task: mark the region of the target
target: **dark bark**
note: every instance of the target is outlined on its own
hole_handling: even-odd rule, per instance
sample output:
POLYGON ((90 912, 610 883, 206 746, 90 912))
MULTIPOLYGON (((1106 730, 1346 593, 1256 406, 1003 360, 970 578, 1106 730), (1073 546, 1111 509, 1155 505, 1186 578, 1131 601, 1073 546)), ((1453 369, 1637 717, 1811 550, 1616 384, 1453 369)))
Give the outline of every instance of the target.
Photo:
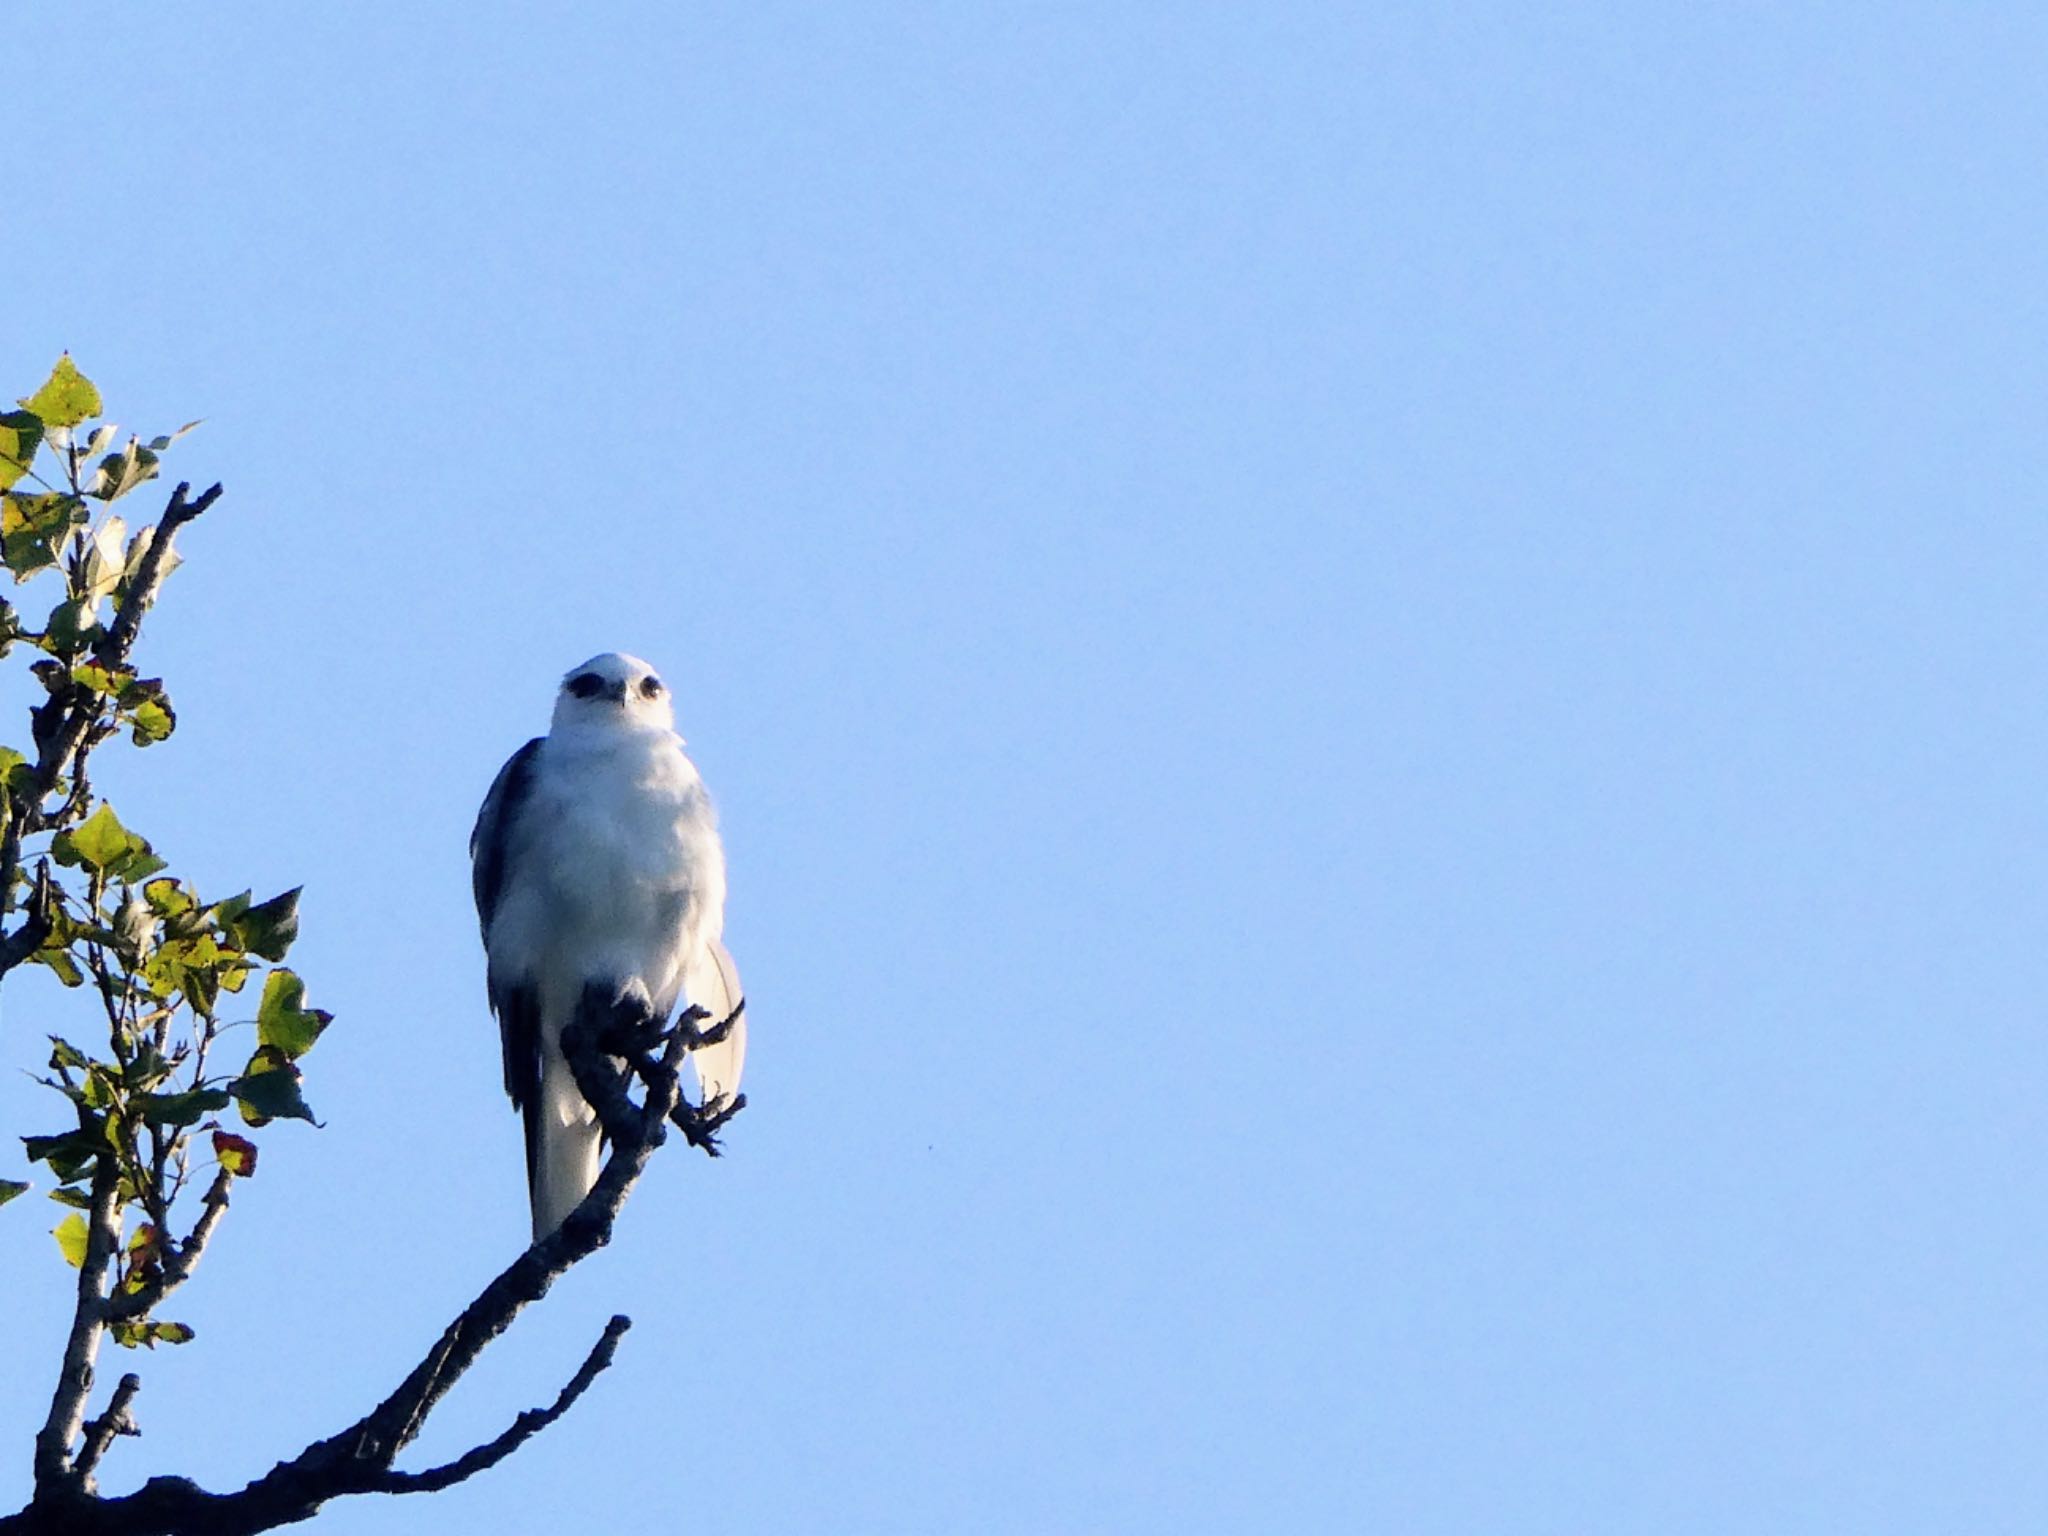
POLYGON ((486 1347, 569 1268, 607 1244, 628 1194, 674 1121, 693 1143, 715 1152, 710 1135, 743 1101, 696 1111, 681 1100, 679 1073, 688 1050, 732 1027, 730 1019, 699 1033, 700 1010, 688 1009, 673 1027, 621 1014, 621 1006, 596 988, 587 992, 562 1044, 580 1085, 598 1113, 611 1149, 594 1188, 557 1231, 531 1245, 478 1294, 395 1389, 370 1412, 337 1433, 315 1442, 239 1490, 213 1493, 182 1477, 157 1477, 125 1497, 99 1498, 90 1491, 91 1473, 117 1434, 136 1432, 130 1408, 137 1389, 125 1378, 103 1416, 83 1426, 84 1448, 62 1474, 39 1480, 37 1498, 13 1516, 0 1517, 0 1536, 246 1536, 310 1518, 330 1499, 350 1494, 436 1492, 494 1466, 567 1411, 608 1364, 630 1320, 615 1316, 579 1369, 548 1408, 527 1410, 501 1435, 444 1464, 417 1473, 397 1470, 393 1461, 419 1434, 433 1409, 486 1347), (636 1080, 646 1091, 638 1104, 629 1092, 636 1080))

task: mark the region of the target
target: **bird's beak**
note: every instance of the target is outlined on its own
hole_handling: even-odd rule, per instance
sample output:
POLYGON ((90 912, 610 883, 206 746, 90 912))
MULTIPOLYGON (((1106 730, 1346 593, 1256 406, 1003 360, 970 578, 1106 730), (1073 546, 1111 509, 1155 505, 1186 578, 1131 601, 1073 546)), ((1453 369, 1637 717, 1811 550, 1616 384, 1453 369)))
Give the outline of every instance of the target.
POLYGON ((627 683, 622 679, 618 684, 606 690, 607 696, 623 708, 627 701, 627 683))

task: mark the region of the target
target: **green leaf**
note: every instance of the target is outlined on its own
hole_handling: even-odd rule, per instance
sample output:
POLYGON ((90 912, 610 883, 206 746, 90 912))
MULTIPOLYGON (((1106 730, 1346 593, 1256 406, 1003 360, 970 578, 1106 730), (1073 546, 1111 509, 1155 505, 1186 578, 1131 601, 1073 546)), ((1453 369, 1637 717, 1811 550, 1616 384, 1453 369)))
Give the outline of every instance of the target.
POLYGON ((176 937, 175 930, 191 920, 190 912, 165 920, 166 937, 144 964, 142 974, 154 995, 164 1000, 181 988, 196 1008, 210 1016, 219 991, 219 970, 225 957, 210 931, 197 931, 176 937))
POLYGON ((27 472, 42 441, 44 424, 36 415, 26 411, 0 412, 0 491, 11 487, 27 472))
POLYGON ((53 1230, 53 1235, 66 1261, 73 1267, 83 1267, 88 1244, 88 1226, 84 1215, 74 1213, 63 1218, 53 1230))
POLYGON ((88 1072, 82 1094, 83 1102, 90 1108, 104 1110, 113 1106, 118 1098, 118 1086, 109 1069, 96 1063, 88 1072))
POLYGON ((183 1128, 194 1124, 206 1115, 227 1108, 230 1101, 229 1093, 218 1089, 194 1089, 172 1094, 144 1094, 138 1101, 138 1107, 145 1121, 155 1125, 183 1128))
POLYGON ((117 695, 130 685, 131 679, 122 673, 113 672, 95 663, 82 663, 71 667, 72 682, 100 694, 117 695))
POLYGON ((123 826, 109 803, 104 802, 81 826, 60 833, 52 840, 51 853, 61 865, 93 867, 123 881, 138 882, 164 867, 163 861, 154 856, 147 841, 123 826))
POLYGON ((158 475, 159 457, 157 453, 142 446, 138 439, 133 438, 120 453, 106 455, 84 488, 86 495, 110 502, 158 475))
POLYGON ((79 1210, 89 1210, 92 1204, 90 1193, 82 1187, 75 1185, 65 1185, 49 1191, 48 1197, 52 1200, 79 1210))
POLYGON ((140 1346, 152 1348, 159 1342, 176 1345, 188 1342, 195 1336, 191 1326, 179 1323, 126 1319, 111 1324, 109 1330, 116 1343, 128 1348, 140 1346))
POLYGON ((279 1048, 265 1045, 255 1053, 245 1074, 230 1085, 243 1118, 251 1127, 259 1127, 274 1118, 293 1118, 317 1124, 300 1091, 300 1072, 279 1048))
POLYGON ((86 641, 100 632, 94 604, 78 599, 66 599, 53 608, 47 621, 41 645, 43 649, 60 656, 74 655, 83 649, 86 641))
POLYGON ((169 918, 178 916, 192 909, 194 902, 193 894, 172 878, 161 878, 148 881, 143 888, 145 900, 160 917, 169 918))
POLYGON ((28 1191, 31 1187, 27 1182, 4 1179, 0 1179, 0 1206, 28 1191))
MULTIPOLYGON (((260 904, 248 906, 224 923, 235 943, 244 950, 274 963, 282 960, 299 933, 298 901, 303 887, 293 889, 260 904)), ((265 1006, 269 1005, 270 991, 266 985, 265 1006)), ((293 1007, 303 990, 302 986, 294 997, 293 1007)), ((272 976, 286 975, 290 972, 275 972, 272 976)))
POLYGON ((53 842, 53 853, 60 864, 106 870, 139 847, 142 840, 123 826, 110 804, 103 802, 91 816, 78 827, 59 834, 53 842))
POLYGON ((147 841, 142 841, 140 849, 120 861, 109 869, 109 875, 123 882, 139 882, 167 867, 166 861, 153 854, 147 841))
POLYGON ((258 1013, 258 1035, 261 1046, 277 1048, 287 1060, 295 1060, 308 1052, 331 1021, 331 1014, 324 1011, 303 1009, 304 984, 292 970, 280 967, 267 976, 258 1013))
POLYGON ((170 434, 161 435, 151 439, 148 447, 160 453, 202 423, 203 419, 198 419, 187 423, 170 434))
POLYGON ((81 1130, 54 1136, 30 1136, 22 1138, 29 1161, 45 1161, 61 1181, 68 1183, 82 1176, 92 1165, 102 1148, 99 1137, 81 1130))
POLYGON ((80 373, 67 352, 60 357, 47 381, 35 394, 19 402, 48 425, 69 428, 100 414, 102 407, 101 397, 96 387, 80 373))
POLYGON ((74 988, 81 986, 84 980, 83 972, 69 954, 61 947, 46 947, 36 951, 31 957, 32 962, 41 964, 50 969, 65 987, 74 988))
POLYGON ((10 491, 0 497, 0 555, 19 583, 57 563, 59 546, 72 529, 89 519, 83 500, 64 492, 33 494, 10 491))
POLYGON ((162 1055, 152 1043, 145 1041, 122 1071, 124 1085, 131 1090, 151 1091, 170 1074, 175 1064, 162 1055))
POLYGON ((214 1015, 220 989, 219 971, 211 967, 187 966, 180 974, 179 985, 193 1009, 203 1015, 210 1018, 214 1015))
POLYGON ((137 747, 146 747, 167 739, 175 728, 175 716, 165 699, 147 699, 126 714, 132 726, 131 739, 137 747))

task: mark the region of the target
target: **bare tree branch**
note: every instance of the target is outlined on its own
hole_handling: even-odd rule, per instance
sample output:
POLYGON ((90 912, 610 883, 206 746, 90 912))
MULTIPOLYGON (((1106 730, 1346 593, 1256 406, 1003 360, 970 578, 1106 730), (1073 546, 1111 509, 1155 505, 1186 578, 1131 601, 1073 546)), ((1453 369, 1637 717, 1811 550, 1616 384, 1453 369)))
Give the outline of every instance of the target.
POLYGON ((608 1243, 618 1214, 681 1104, 680 1070, 704 1013, 692 1008, 667 1030, 596 988, 587 990, 562 1044, 579 1085, 595 1109, 612 1148, 592 1190, 556 1231, 532 1244, 479 1293, 391 1394, 361 1418, 233 1493, 212 1493, 184 1478, 155 1477, 133 1494, 111 1499, 94 1498, 75 1475, 53 1479, 28 1508, 0 1520, 0 1536, 245 1536, 309 1518, 332 1498, 350 1494, 423 1492, 450 1485, 495 1465, 566 1412, 610 1362, 629 1321, 617 1316, 551 1407, 526 1411, 499 1437, 419 1474, 396 1471, 391 1463, 419 1434, 429 1414, 487 1346, 568 1269, 608 1243), (635 1079, 646 1085, 643 1100, 634 1104, 628 1089, 635 1079))
POLYGON ((77 1282, 74 1313, 49 1414, 36 1438, 33 1467, 38 1498, 74 1485, 77 1480, 70 1448, 80 1432, 93 1382, 95 1363, 104 1328, 101 1310, 108 1275, 119 1239, 115 1209, 119 1173, 112 1159, 104 1156, 96 1162, 87 1221, 87 1243, 77 1282))
POLYGON ((629 1317, 615 1314, 571 1381, 565 1385, 550 1408, 526 1410, 497 1438, 444 1465, 418 1473, 388 1472, 379 1491, 398 1493, 439 1491, 498 1464, 533 1436, 559 1419, 612 1361, 619 1340, 631 1325, 629 1317))
POLYGON ((74 1463, 74 1471, 86 1493, 93 1491, 93 1476, 98 1464, 118 1435, 139 1435, 140 1430, 131 1413, 131 1405, 141 1386, 140 1376, 129 1372, 120 1379, 104 1413, 84 1426, 84 1443, 74 1463))
POLYGON ((94 650, 94 659, 107 668, 124 664, 138 634, 142 616, 155 601, 166 574, 175 532, 208 510, 224 490, 217 482, 193 501, 188 501, 189 482, 180 482, 176 488, 118 612, 94 650))

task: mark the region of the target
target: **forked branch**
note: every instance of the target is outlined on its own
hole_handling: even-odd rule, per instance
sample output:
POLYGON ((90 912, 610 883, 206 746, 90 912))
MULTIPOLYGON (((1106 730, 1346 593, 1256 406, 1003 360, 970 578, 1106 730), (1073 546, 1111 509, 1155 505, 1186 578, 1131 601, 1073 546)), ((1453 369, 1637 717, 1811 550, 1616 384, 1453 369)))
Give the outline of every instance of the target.
POLYGON ((134 1432, 132 1376, 123 1380, 104 1414, 83 1427, 84 1444, 66 1477, 52 1479, 23 1511, 0 1519, 1 1536, 246 1536, 310 1518, 327 1501, 348 1494, 434 1492, 495 1466, 567 1411, 611 1361, 630 1320, 615 1316, 551 1406, 525 1411, 499 1436, 431 1469, 406 1473, 392 1464, 418 1436, 431 1412, 487 1346, 568 1269, 609 1242, 619 1212, 672 1121, 705 1138, 739 1106, 714 1106, 709 1117, 682 1101, 679 1072, 690 1048, 732 1024, 731 1018, 700 1034, 695 1026, 707 1015, 693 1008, 665 1030, 595 988, 585 995, 562 1043, 577 1080, 601 1119, 611 1150, 592 1190, 556 1231, 531 1245, 475 1297, 391 1394, 356 1422, 310 1446, 239 1490, 216 1494, 184 1478, 157 1477, 129 1496, 100 1499, 89 1490, 90 1476, 117 1434, 134 1432), (636 1081, 645 1088, 638 1104, 630 1092, 636 1081))

